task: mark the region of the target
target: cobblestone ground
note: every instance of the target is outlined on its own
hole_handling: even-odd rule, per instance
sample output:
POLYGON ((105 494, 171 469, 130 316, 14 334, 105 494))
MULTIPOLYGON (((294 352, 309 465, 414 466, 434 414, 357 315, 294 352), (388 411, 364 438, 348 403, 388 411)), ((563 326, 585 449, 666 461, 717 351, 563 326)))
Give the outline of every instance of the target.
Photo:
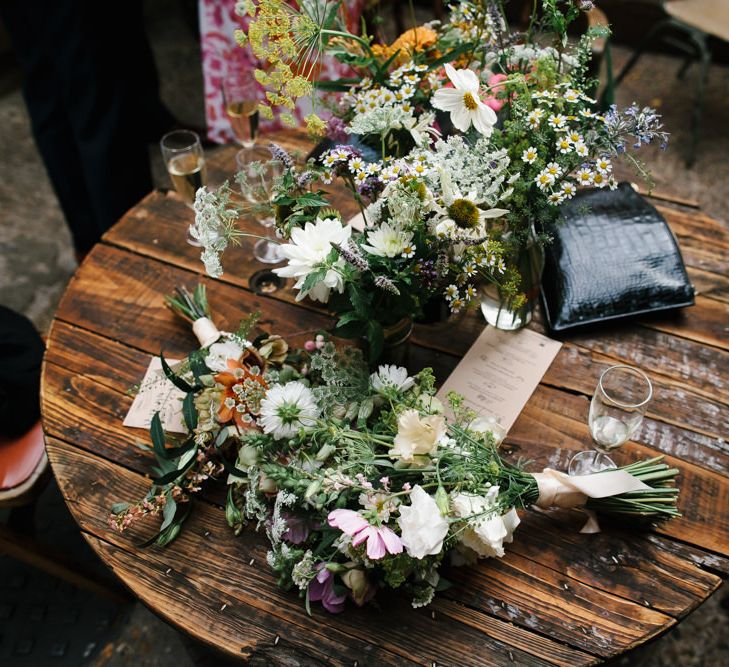
MULTIPOLYGON (((178 634, 140 605, 121 608, 0 556, 0 664, 21 667, 40 665, 84 665, 123 667, 185 667, 194 664, 178 634)), ((0 273, 0 302, 28 315, 43 332, 75 267, 70 238, 32 139, 15 68, 0 60, 0 273)), ((704 210, 720 220, 727 221, 729 133, 724 122, 729 95, 729 70, 721 65, 712 67, 707 88, 703 129, 696 165, 687 171, 683 161, 688 146, 695 68, 690 68, 683 80, 675 78, 681 62, 666 55, 647 55, 619 89, 618 101, 623 104, 634 101, 659 107, 672 134, 671 147, 665 154, 651 149, 642 156, 652 168, 659 190, 698 200, 704 210)), ((159 0, 148 3, 148 26, 160 72, 163 99, 183 124, 203 126, 202 89, 198 47, 184 3, 159 0)), ((625 665, 694 667, 729 664, 729 640, 727 636, 729 597, 726 586, 669 634, 618 664, 625 665)), ((64 545, 84 563, 95 559, 80 537, 53 484, 40 504, 37 518, 41 533, 61 531, 64 545)), ((630 54, 627 48, 614 48, 616 71, 630 54)), ((151 146, 151 156, 156 159, 156 146, 151 146)))

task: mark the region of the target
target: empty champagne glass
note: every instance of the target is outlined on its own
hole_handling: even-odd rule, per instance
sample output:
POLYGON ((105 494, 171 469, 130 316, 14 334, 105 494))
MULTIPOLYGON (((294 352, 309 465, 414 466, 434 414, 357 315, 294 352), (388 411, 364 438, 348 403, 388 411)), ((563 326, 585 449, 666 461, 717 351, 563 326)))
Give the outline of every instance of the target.
MULTIPOLYGON (((193 207, 196 191, 207 183, 206 165, 202 148, 199 137, 195 132, 188 130, 175 130, 164 135, 160 142, 161 151, 167 169, 175 189, 189 207, 193 207)), ((196 246, 201 245, 191 237, 188 230, 187 240, 189 244, 196 246)))
MULTIPOLYGON (((275 224, 274 209, 271 201, 273 194, 273 186, 275 181, 282 173, 282 164, 277 160, 272 159, 269 151, 260 147, 242 148, 236 155, 238 171, 237 181, 240 185, 243 196, 250 205, 249 209, 250 213, 266 230, 267 237, 275 224)), ((280 251, 279 244, 271 237, 257 241, 253 250, 254 257, 260 262, 270 264, 281 262, 284 258, 280 251)))
POLYGON ((260 90, 251 72, 247 72, 239 67, 229 67, 222 82, 222 87, 225 109, 230 121, 231 127, 238 143, 245 148, 250 148, 255 145, 258 134, 259 116, 258 107, 261 96, 260 90))
POLYGON ((642 371, 627 365, 615 365, 605 370, 601 375, 591 401, 588 420, 595 451, 580 452, 571 458, 569 466, 569 475, 583 475, 617 467, 608 455, 608 452, 618 448, 633 437, 638 431, 652 396, 653 391, 651 382, 642 371))

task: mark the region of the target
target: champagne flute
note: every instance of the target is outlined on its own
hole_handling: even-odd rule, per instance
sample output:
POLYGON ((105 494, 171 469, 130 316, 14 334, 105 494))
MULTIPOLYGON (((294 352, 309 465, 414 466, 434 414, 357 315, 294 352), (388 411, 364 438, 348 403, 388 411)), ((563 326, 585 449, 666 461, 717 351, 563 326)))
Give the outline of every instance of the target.
MULTIPOLYGON (((250 211, 260 225, 269 232, 275 225, 275 220, 273 206, 271 201, 273 193, 272 189, 275 181, 282 173, 282 164, 277 160, 272 159, 270 154, 267 150, 260 147, 242 148, 236 155, 238 171, 237 181, 240 185, 243 197, 251 204, 250 211)), ((269 237, 260 239, 254 246, 253 255, 258 261, 268 264, 273 264, 283 261, 284 257, 281 253, 279 244, 269 237)))
POLYGON ((255 79, 241 68, 230 67, 222 81, 222 90, 225 108, 234 134, 238 143, 245 148, 251 148, 255 145, 258 134, 259 117, 258 106, 261 95, 255 79))
MULTIPOLYGON (((207 184, 207 176, 205 160, 199 137, 195 132, 188 130, 175 130, 164 135, 160 142, 161 151, 168 172, 175 189, 188 206, 192 208, 197 190, 207 184)), ((199 246, 199 242, 190 236, 188 228, 187 240, 190 245, 199 246)))
POLYGON ((637 368, 622 364, 609 367, 601 375, 591 401, 588 421, 595 451, 582 451, 571 458, 569 466, 569 475, 583 475, 617 467, 607 453, 621 446, 635 435, 639 429, 653 393, 652 384, 646 375, 637 368))

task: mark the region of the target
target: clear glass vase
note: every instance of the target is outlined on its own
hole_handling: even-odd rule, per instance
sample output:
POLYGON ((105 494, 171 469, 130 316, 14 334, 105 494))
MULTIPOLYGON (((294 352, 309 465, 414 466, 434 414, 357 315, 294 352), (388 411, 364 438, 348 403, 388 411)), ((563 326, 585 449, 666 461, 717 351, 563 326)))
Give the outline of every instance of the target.
POLYGON ((503 294, 500 288, 490 282, 482 286, 481 310, 488 324, 503 330, 516 330, 524 327, 531 321, 534 310, 538 301, 544 262, 544 253, 543 248, 537 240, 535 231, 532 225, 528 242, 513 255, 512 264, 519 272, 521 277, 520 286, 520 292, 526 296, 526 301, 516 308, 507 295, 503 294))
POLYGON ((383 327, 384 342, 382 351, 378 359, 371 365, 375 371, 379 365, 386 364, 391 364, 407 367, 409 359, 410 340, 413 329, 413 319, 410 317, 404 317, 396 323, 383 327))

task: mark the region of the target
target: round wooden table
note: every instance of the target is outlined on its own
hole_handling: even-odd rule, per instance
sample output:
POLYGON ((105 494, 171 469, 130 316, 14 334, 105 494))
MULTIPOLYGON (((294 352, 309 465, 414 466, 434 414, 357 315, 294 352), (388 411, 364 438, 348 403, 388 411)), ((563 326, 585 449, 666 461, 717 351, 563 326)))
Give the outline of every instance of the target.
MULTIPOLYGON (((235 656, 259 659, 257 664, 444 665, 588 665, 622 654, 668 630, 705 600, 729 573, 729 449, 722 437, 729 433, 729 234, 716 222, 690 207, 659 205, 678 238, 698 294, 695 306, 677 314, 605 327, 600 332, 571 335, 511 431, 504 447, 509 456, 531 459, 534 471, 546 466, 564 469, 571 454, 590 445, 587 418, 589 396, 602 369, 619 361, 639 366, 649 373, 657 390, 639 437, 616 453, 619 463, 663 453, 681 472, 680 518, 648 531, 610 525, 598 535, 580 535, 572 516, 527 512, 505 557, 449 571, 453 587, 437 596, 431 607, 414 611, 396 594, 381 597, 381 608, 350 609, 333 617, 316 605, 310 618, 297 594, 279 590, 265 560, 265 539, 248 528, 236 538, 224 522, 222 485, 210 485, 198 500, 178 539, 165 549, 136 546, 159 525, 156 519, 123 535, 111 530, 106 520, 112 503, 140 498, 148 491, 151 455, 136 445, 150 442, 146 432, 121 426, 132 399, 130 389, 140 382, 152 354, 179 357, 196 346, 190 328, 165 308, 162 297, 180 283, 191 287, 202 278, 197 250, 185 244, 185 228, 193 214, 173 194, 154 192, 132 209, 91 252, 69 285, 50 332, 43 376, 42 404, 48 454, 61 490, 86 539, 100 557, 144 603, 180 629, 235 656)), ((263 267, 251 258, 248 242, 225 256, 226 275, 218 282, 203 277, 219 328, 233 330, 241 316, 260 309, 266 329, 284 334, 328 326, 332 321, 310 303, 295 304, 290 288, 257 295, 248 278, 263 267)), ((443 381, 485 325, 478 312, 436 325, 415 327, 410 367, 432 366, 443 381)), ((220 181, 234 172, 234 151, 228 148, 209 158, 210 179, 220 181)), ((302 136, 283 132, 278 138, 283 146, 308 148, 302 136)))

